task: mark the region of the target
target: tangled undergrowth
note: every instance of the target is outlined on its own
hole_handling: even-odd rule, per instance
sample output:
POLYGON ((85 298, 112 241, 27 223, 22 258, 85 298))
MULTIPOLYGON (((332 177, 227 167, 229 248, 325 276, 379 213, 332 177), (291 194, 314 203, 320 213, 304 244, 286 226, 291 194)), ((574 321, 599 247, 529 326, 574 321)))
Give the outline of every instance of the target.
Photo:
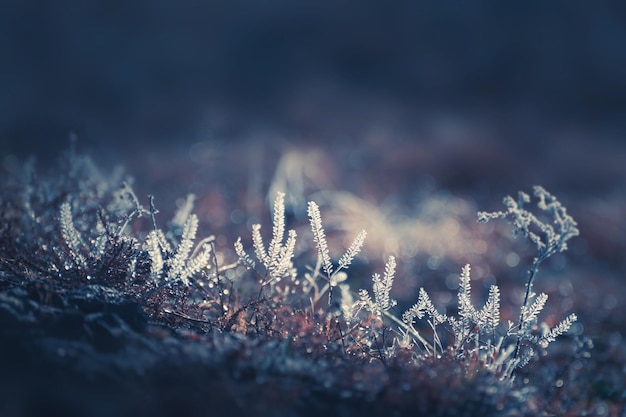
POLYGON ((538 251, 528 270, 524 300, 518 308, 517 320, 501 321, 499 286, 492 285, 482 307, 476 307, 471 288, 470 264, 460 268, 456 307, 446 311, 434 305, 426 289, 420 288, 413 306, 400 313, 390 294, 396 274, 397 259, 390 255, 382 272, 371 275, 371 289, 353 288, 350 267, 366 242, 366 230, 359 233, 338 260, 330 253, 320 209, 314 201, 307 204, 311 235, 299 240, 295 230, 287 230, 284 193, 278 192, 274 201, 270 243, 265 243, 259 223, 251 226, 251 238, 238 238, 233 250, 218 247, 213 236, 197 239, 199 220, 193 212, 194 197, 190 195, 164 229, 153 196, 142 200, 132 190, 132 180, 119 171, 103 176, 89 157, 68 151, 56 175, 38 176, 33 163, 25 164, 19 175, 4 179, 0 217, 0 286, 4 321, 19 321, 13 330, 16 337, 25 323, 52 336, 42 339, 36 354, 64 351, 48 361, 56 371, 74 367, 76 374, 96 378, 114 373, 127 384, 153 387, 143 395, 158 396, 159 388, 173 377, 182 388, 192 416, 209 413, 201 404, 207 397, 213 408, 243 415, 316 415, 327 410, 343 415, 376 415, 389 409, 398 415, 562 415, 580 412, 580 400, 564 395, 547 398, 541 384, 574 377, 577 371, 570 365, 589 354, 590 341, 564 336, 577 317, 572 313, 549 326, 540 316, 548 295, 532 291, 541 263, 556 253, 566 251, 568 240, 578 234, 577 224, 555 197, 541 187, 535 187, 536 213, 528 208, 532 197, 520 191, 518 198, 505 197, 505 212, 477 213, 480 223, 504 217, 513 224, 514 232, 529 239, 538 251), (540 373, 539 366, 553 344, 563 365, 540 373), (79 321, 78 336, 68 337, 87 344, 70 344, 62 329, 72 328, 70 316, 79 321))

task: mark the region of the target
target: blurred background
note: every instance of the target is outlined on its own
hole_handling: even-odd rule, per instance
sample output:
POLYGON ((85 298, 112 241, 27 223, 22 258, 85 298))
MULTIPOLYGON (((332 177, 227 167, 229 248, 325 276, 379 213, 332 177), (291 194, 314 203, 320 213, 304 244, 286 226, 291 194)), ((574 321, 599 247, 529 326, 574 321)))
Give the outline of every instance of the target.
POLYGON ((393 204, 411 202, 423 187, 466 194, 482 205, 499 201, 502 194, 539 183, 556 192, 623 201, 626 153, 626 6, 621 2, 452 2, 400 1, 390 5, 372 1, 265 1, 133 0, 103 2, 87 0, 3 0, 0 11, 0 151, 3 173, 14 171, 26 155, 37 155, 39 164, 44 166, 69 146, 71 133, 78 139, 78 148, 95 155, 100 162, 124 165, 137 180, 139 191, 158 195, 164 204, 187 191, 216 197, 209 199, 216 208, 221 197, 231 206, 211 220, 224 223, 231 220, 228 213, 239 203, 253 216, 278 187, 303 199, 316 190, 349 190, 379 206, 392 195, 393 204), (300 180, 287 185, 288 176, 300 180))
POLYGON ((568 134, 599 129, 596 140, 619 139, 625 124, 623 115, 626 103, 626 8, 622 2, 526 2, 513 4, 491 1, 457 2, 397 1, 393 6, 371 1, 197 1, 139 0, 102 2, 78 0, 44 1, 32 0, 3 0, 0 15, 0 136, 5 152, 32 152, 45 145, 57 146, 66 143, 69 130, 77 133, 81 141, 94 147, 105 142, 118 151, 132 143, 142 149, 167 144, 211 139, 232 140, 267 134, 295 140, 362 141, 373 125, 401 130, 403 140, 419 141, 427 128, 447 137, 480 128, 509 142, 538 143, 557 130, 568 134))
POLYGON ((236 205, 247 209, 241 216, 260 216, 278 188, 291 193, 296 216, 306 198, 320 190, 347 190, 376 205, 414 206, 426 190, 443 190, 475 199, 480 206, 500 201, 501 196, 537 183, 570 196, 623 202, 626 119, 626 7, 620 2, 441 2, 403 1, 391 5, 370 1, 204 1, 134 0, 100 2, 80 0, 4 0, 0 11, 0 153, 4 173, 16 170, 22 157, 33 153, 44 166, 70 145, 70 134, 78 138, 78 147, 105 163, 125 165, 142 192, 156 194, 165 205, 189 191, 198 195, 222 215, 209 215, 216 226, 229 223, 236 205))
POLYGON ((315 190, 348 190, 375 204, 412 204, 424 189, 449 191, 474 198, 481 205, 497 203, 503 194, 538 183, 572 197, 618 200, 623 213, 626 148, 626 6, 621 2, 526 2, 513 4, 491 1, 457 2, 397 1, 393 6, 371 1, 205 1, 133 0, 101 2, 86 0, 3 0, 0 11, 0 151, 3 172, 13 172, 25 156, 34 154, 44 166, 69 146, 71 134, 78 139, 78 146, 104 163, 125 165, 142 192, 156 194, 165 205, 188 192, 204 195, 217 212, 221 201, 229 207, 211 218, 219 225, 230 222, 233 206, 245 207, 246 215, 260 215, 279 187, 292 195, 296 207, 315 190))

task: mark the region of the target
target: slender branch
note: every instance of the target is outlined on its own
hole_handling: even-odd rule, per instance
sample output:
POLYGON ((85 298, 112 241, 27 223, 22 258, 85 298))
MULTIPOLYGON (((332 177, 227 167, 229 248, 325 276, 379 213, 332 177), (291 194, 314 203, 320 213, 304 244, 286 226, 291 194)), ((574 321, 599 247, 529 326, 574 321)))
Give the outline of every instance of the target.
POLYGON ((544 258, 537 257, 534 261, 529 271, 529 275, 528 280, 526 286, 525 297, 522 306, 520 310, 520 314, 518 326, 518 332, 515 350, 513 356, 513 360, 516 360, 518 357, 521 345, 521 332, 522 328, 525 318, 525 314, 529 300, 533 283, 538 270, 539 265, 544 258))

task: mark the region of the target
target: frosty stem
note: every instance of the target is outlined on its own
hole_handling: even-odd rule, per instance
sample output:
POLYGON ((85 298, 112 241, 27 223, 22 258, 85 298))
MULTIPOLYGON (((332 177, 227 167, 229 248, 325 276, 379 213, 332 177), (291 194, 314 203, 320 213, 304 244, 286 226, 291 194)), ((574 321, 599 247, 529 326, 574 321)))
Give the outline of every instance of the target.
POLYGON ((529 271, 528 280, 526 284, 526 290, 524 300, 522 306, 520 310, 520 315, 518 327, 519 331, 518 332, 515 350, 513 358, 515 361, 518 357, 521 344, 521 337, 520 333, 525 319, 525 314, 529 300, 532 288, 533 283, 536 275, 538 271, 539 265, 546 257, 536 257, 533 262, 529 271))

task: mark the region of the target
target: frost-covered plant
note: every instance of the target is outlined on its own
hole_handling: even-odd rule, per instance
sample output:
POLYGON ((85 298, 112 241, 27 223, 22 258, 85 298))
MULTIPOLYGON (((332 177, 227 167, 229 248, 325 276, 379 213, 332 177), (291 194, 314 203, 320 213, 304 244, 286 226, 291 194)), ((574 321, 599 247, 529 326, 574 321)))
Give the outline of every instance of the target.
POLYGON ((184 224, 180 243, 168 262, 169 268, 167 278, 171 280, 179 280, 189 287, 190 283, 189 278, 193 275, 199 272, 201 268, 208 266, 209 257, 211 253, 211 246, 204 241, 199 245, 197 250, 190 256, 191 249, 193 248, 193 244, 198 226, 198 217, 194 214, 190 214, 184 224))
MULTIPOLYGON (((179 243, 172 237, 172 243, 168 241, 166 234, 157 225, 155 216, 158 212, 154 206, 154 197, 150 196, 150 213, 153 229, 147 235, 141 248, 149 254, 151 277, 158 282, 162 280, 169 283, 181 282, 186 286, 192 285, 190 279, 204 269, 210 269, 210 258, 212 254, 212 248, 211 243, 215 237, 210 236, 203 239, 194 246, 198 225, 198 216, 192 213, 193 208, 194 194, 189 194, 184 203, 176 212, 171 222, 172 229, 176 230, 182 227, 181 237, 179 243), (172 244, 176 245, 172 250, 172 244)), ((176 233, 168 233, 170 237, 176 233)))
POLYGON ((135 238, 129 235, 126 227, 132 220, 146 213, 138 202, 129 185, 130 181, 119 168, 108 178, 103 175, 88 156, 77 154, 73 148, 64 154, 61 163, 64 173, 59 176, 47 175, 39 177, 35 172, 33 164, 28 163, 12 177, 4 179, 3 186, 20 190, 19 192, 10 192, 1 201, 2 220, 12 235, 13 245, 10 264, 28 275, 44 274, 59 279, 94 281, 110 280, 119 282, 128 272, 132 262, 127 262, 126 255, 135 243, 135 238), (23 211, 15 209, 23 206, 23 211))
POLYGON ((384 274, 382 278, 379 273, 374 273, 372 277, 374 299, 372 298, 366 290, 362 289, 359 292, 360 301, 353 306, 358 309, 363 308, 380 318, 384 313, 397 304, 396 300, 391 299, 390 294, 393 284, 396 268, 396 261, 394 256, 390 256, 386 264, 384 274))
MULTIPOLYGON (((294 255, 296 240, 296 230, 289 230, 286 242, 284 237, 285 231, 285 194, 278 191, 274 204, 272 238, 267 249, 260 232, 261 224, 252 225, 252 239, 255 257, 262 265, 264 269, 264 274, 261 280, 262 287, 269 284, 276 290, 284 292, 288 290, 295 291, 295 287, 302 286, 303 293, 307 294, 311 290, 315 291, 310 301, 314 304, 327 292, 329 293, 329 304, 332 299, 332 288, 340 285, 344 301, 349 298, 349 287, 342 283, 347 277, 343 271, 349 266, 360 251, 365 240, 366 234, 364 230, 360 232, 338 262, 338 267, 334 269, 330 256, 319 209, 316 203, 308 202, 311 231, 318 250, 318 259, 317 266, 309 273, 305 273, 305 283, 297 278, 297 271, 292 262, 294 255), (291 287, 281 288, 274 285, 287 277, 291 282, 291 287), (317 283, 317 277, 321 277, 327 282, 321 289, 317 283)), ((240 262, 250 269, 255 270, 256 262, 245 251, 240 237, 233 245, 240 262)))
MULTIPOLYGON (((510 196, 505 197, 504 203, 507 208, 506 212, 478 212, 478 221, 483 223, 496 218, 507 218, 514 226, 514 236, 520 234, 536 245, 537 255, 534 259, 529 270, 524 299, 520 313, 518 328, 519 332, 515 349, 514 358, 518 358, 525 331, 534 323, 535 309, 529 308, 528 304, 533 297, 532 286, 540 264, 545 260, 556 253, 565 251, 567 247, 567 242, 570 238, 579 235, 577 224, 571 216, 567 214, 566 208, 552 195, 540 186, 534 186, 534 194, 539 200, 536 206, 541 210, 547 212, 552 218, 552 224, 543 221, 523 206, 531 201, 529 195, 523 192, 519 192, 517 201, 510 196)), ((572 314, 556 328, 563 328, 562 333, 568 329, 572 322, 576 320, 576 316, 572 314)), ((544 303, 538 303, 545 295, 541 294, 534 304, 540 309, 544 303)), ((555 338, 551 337, 543 339, 543 344, 547 344, 555 338)))
POLYGON ((144 208, 131 185, 133 180, 117 170, 109 177, 102 174, 88 156, 77 154, 73 148, 62 159, 63 175, 37 178, 31 165, 25 165, 24 171, 9 179, 8 184, 23 191, 14 194, 18 200, 2 199, 2 220, 11 227, 5 231, 21 237, 11 248, 13 252, 7 265, 36 274, 40 270, 56 279, 114 283, 123 289, 135 282, 151 281, 150 288, 163 282, 169 284, 179 282, 187 286, 191 284, 190 279, 209 267, 213 236, 203 240, 193 247, 198 224, 197 216, 191 213, 193 206, 193 196, 177 211, 171 227, 182 227, 182 234, 178 240, 175 233, 165 233, 157 227, 153 199, 150 195, 150 209, 144 208), (143 239, 135 230, 135 220, 148 216, 152 218, 153 229, 143 239), (16 205, 26 207, 25 217, 16 210, 8 208, 16 205))
MULTIPOLYGON (((520 322, 500 323, 500 288, 496 285, 491 285, 486 301, 480 309, 472 304, 470 265, 464 266, 461 271, 456 316, 438 310, 425 289, 420 287, 417 302, 398 317, 391 312, 396 303, 391 294, 397 266, 395 257, 389 257, 382 275, 377 273, 372 274, 372 294, 363 289, 353 294, 344 271, 362 248, 366 236, 364 230, 359 234, 335 266, 332 262, 319 208, 315 202, 308 202, 309 223, 318 257, 316 266, 304 275, 309 287, 303 285, 304 295, 312 288, 311 307, 315 306, 323 294, 328 292, 330 306, 334 287, 339 286, 341 298, 340 307, 341 316, 347 326, 344 333, 355 345, 351 348, 342 333, 341 339, 345 349, 357 349, 383 361, 397 353, 398 349, 408 349, 414 351, 414 358, 418 363, 426 359, 438 360, 449 355, 472 372, 480 368, 491 372, 502 379, 512 379, 515 370, 527 364, 537 351, 544 349, 560 335, 567 331, 577 317, 572 314, 552 328, 543 323, 539 324, 538 317, 547 300, 547 294, 541 294, 528 302, 535 295, 529 295, 520 309, 520 322), (395 330, 398 334, 392 346, 387 342, 390 329, 385 323, 387 319, 396 324, 395 330), (321 289, 316 281, 321 277, 325 285, 321 289), (428 332, 420 325, 422 321, 427 327, 428 332)), ((539 263, 555 252, 564 250, 568 239, 578 233, 573 220, 555 198, 538 186, 536 192, 540 199, 540 208, 549 210, 555 218, 557 230, 541 222, 531 213, 517 205, 514 212, 519 220, 516 227, 537 244, 538 254, 532 267, 535 275, 539 263), (544 239, 527 228, 531 223, 547 234, 544 239)), ((277 267, 287 259, 290 267, 294 249, 291 243, 283 245, 284 235, 284 195, 279 192, 274 205, 274 224, 272 241, 267 249, 263 243, 257 224, 253 228, 252 237, 255 255, 265 268, 267 277, 260 281, 262 285, 280 280, 275 271, 285 271, 277 267)), ((235 248, 241 262, 253 269, 255 265, 238 238, 235 248)), ((500 213, 479 213, 479 220, 504 216, 500 213)), ((298 282, 296 269, 292 269, 292 282, 298 282)), ((273 291, 281 290, 272 286, 273 291)))
MULTIPOLYGON (((348 268, 358 253, 360 252, 366 237, 366 232, 362 229, 355 238, 347 250, 339 259, 337 269, 334 269, 331 259, 318 205, 314 201, 309 201, 307 207, 307 211, 313 236, 313 240, 316 245, 318 252, 318 260, 317 265, 312 275, 305 276, 314 288, 316 293, 314 300, 315 303, 327 290, 329 295, 328 300, 329 306, 332 302, 333 290, 339 283, 344 281, 347 277, 342 271, 348 268), (316 279, 320 274, 320 266, 324 274, 321 275, 326 282, 326 284, 320 291, 316 283, 316 279)), ((341 293, 346 292, 345 286, 341 293)))
MULTIPOLYGON (((59 216, 59 223, 63 240, 67 246, 71 257, 74 262, 75 266, 83 268, 86 267, 87 262, 83 253, 85 245, 81 236, 75 226, 70 203, 68 201, 61 204, 59 216)), ((70 269, 70 265, 66 264, 66 267, 70 269)))
MULTIPOLYGON (((284 193, 279 192, 276 197, 274 204, 272 238, 267 249, 261 234, 261 224, 254 224, 252 227, 252 238, 254 251, 256 258, 264 267, 263 277, 261 280, 262 287, 269 284, 273 285, 286 278, 295 281, 296 275, 292 260, 294 255, 297 233, 293 230, 289 230, 287 238, 285 242, 285 218, 284 193)), ((252 259, 245 251, 240 236, 234 244, 235 251, 238 256, 240 261, 250 269, 254 269, 256 264, 252 259)))
MULTIPOLYGON (((12 199, 0 199, 0 271, 36 281, 77 287, 86 284, 112 286, 139 303, 152 319, 178 329, 181 324, 201 335, 215 329, 216 340, 229 332, 242 346, 237 355, 256 364, 272 362, 273 355, 259 355, 259 349, 281 348, 279 372, 301 375, 304 370, 325 384, 339 366, 353 372, 355 381, 372 370, 409 369, 436 379, 438 370, 444 369, 449 377, 480 384, 483 380, 511 388, 515 372, 567 330, 577 318, 572 314, 552 328, 539 320, 548 297, 544 294, 535 295, 531 289, 541 261, 567 248, 567 241, 578 233, 575 222, 556 199, 541 187, 535 188, 539 209, 553 218, 548 223, 525 208, 531 197, 521 192, 518 201, 506 197, 506 212, 479 213, 479 222, 502 217, 512 220, 517 233, 527 237, 537 246, 537 255, 531 266, 518 322, 501 323, 499 286, 492 285, 483 303, 477 308, 473 301, 469 264, 460 271, 456 310, 439 308, 424 288, 418 289, 417 302, 398 315, 392 291, 397 272, 397 258, 389 256, 382 272, 371 275, 372 290, 353 291, 346 272, 363 247, 366 235, 362 229, 339 259, 333 262, 318 204, 309 201, 307 213, 317 262, 300 270, 293 262, 306 258, 305 250, 296 258, 296 231, 286 231, 285 195, 278 192, 273 204, 271 241, 264 243, 260 224, 253 225, 249 255, 239 237, 233 246, 239 261, 230 265, 218 265, 233 253, 216 252, 213 235, 196 242, 199 220, 193 212, 193 195, 188 196, 165 231, 157 225, 153 197, 147 210, 132 189, 130 178, 95 176, 81 181, 81 173, 94 173, 94 166, 72 153, 68 179, 42 181, 36 189, 33 173, 25 174, 25 183, 16 184, 12 199), (245 280, 247 273, 261 279, 245 280), (327 363, 326 367, 317 366, 321 358, 327 363), (328 302, 319 302, 328 293, 328 302)), ((226 349, 214 341, 211 348, 226 349)))
MULTIPOLYGON (((577 319, 575 314, 571 314, 553 328, 542 323, 539 331, 537 316, 542 310, 548 297, 543 293, 535 297, 530 291, 539 263, 555 253, 565 250, 567 240, 578 234, 575 221, 566 213, 565 209, 557 200, 541 187, 535 187, 535 193, 539 198, 539 208, 551 212, 557 230, 550 225, 542 222, 532 213, 523 209, 523 204, 530 199, 522 192, 518 204, 508 196, 505 200, 517 230, 537 245, 538 253, 532 264, 524 302, 520 308, 519 323, 510 322, 504 327, 500 322, 500 291, 498 286, 492 285, 483 308, 476 309, 471 302, 471 289, 470 266, 466 264, 460 275, 457 316, 449 316, 438 311, 424 288, 420 288, 417 302, 402 314, 401 320, 389 313, 390 304, 389 298, 395 265, 393 257, 388 261, 383 280, 377 273, 372 277, 374 298, 365 290, 359 290, 360 300, 354 303, 349 318, 353 319, 354 311, 366 310, 382 320, 383 315, 398 324, 400 337, 396 339, 397 346, 416 349, 418 358, 440 358, 450 351, 459 362, 467 365, 479 363, 484 368, 504 379, 513 377, 515 369, 525 366, 539 349, 544 349, 559 336, 567 331, 577 319), (415 325, 418 320, 425 320, 430 330, 430 339, 415 325), (446 347, 442 336, 451 333, 454 337, 454 343, 446 347), (536 226, 545 236, 540 236, 529 230, 530 225, 536 226), (534 301, 530 305, 529 300, 534 297, 534 301)), ((480 212, 479 221, 506 216, 508 213, 486 213, 480 212)))

